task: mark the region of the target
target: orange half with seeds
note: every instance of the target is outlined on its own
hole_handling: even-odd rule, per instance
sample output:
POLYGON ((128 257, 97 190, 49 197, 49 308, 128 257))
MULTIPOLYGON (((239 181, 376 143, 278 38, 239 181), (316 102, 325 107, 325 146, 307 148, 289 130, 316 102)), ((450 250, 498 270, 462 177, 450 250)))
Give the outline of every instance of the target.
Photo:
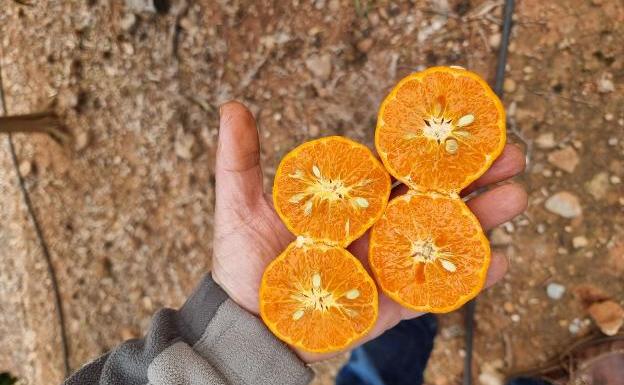
POLYGON ((268 266, 263 275, 260 290, 260 314, 267 327, 279 338, 289 344, 313 352, 329 352, 342 350, 369 332, 377 318, 378 295, 375 284, 362 265, 356 258, 343 248, 319 244, 308 245, 292 242, 285 251, 268 266))
POLYGON ((446 194, 456 194, 484 173, 500 154, 504 146, 506 137, 504 108, 500 100, 483 79, 473 72, 457 67, 433 67, 423 71, 412 74, 401 80, 384 100, 379 111, 375 139, 376 148, 385 166, 392 175, 413 189, 420 191, 436 191, 446 194))
POLYGON ((434 193, 419 193, 410 191, 394 199, 389 203, 383 216, 374 226, 371 232, 369 255, 369 261, 379 286, 390 297, 405 307, 418 311, 440 313, 455 310, 478 294, 485 282, 490 260, 490 247, 478 221, 462 200, 434 193))
POLYGON ((391 187, 389 174, 366 146, 339 136, 331 136, 307 142, 295 148, 283 158, 276 172, 273 189, 273 198, 276 211, 291 232, 297 235, 323 243, 345 247, 364 233, 381 215, 387 203, 391 187))

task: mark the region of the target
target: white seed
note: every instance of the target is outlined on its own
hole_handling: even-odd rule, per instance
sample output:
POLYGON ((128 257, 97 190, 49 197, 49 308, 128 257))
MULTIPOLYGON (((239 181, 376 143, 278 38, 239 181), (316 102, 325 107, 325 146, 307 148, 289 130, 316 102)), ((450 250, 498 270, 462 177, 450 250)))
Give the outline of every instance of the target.
POLYGON ((445 143, 445 148, 446 152, 450 154, 454 154, 457 152, 458 148, 458 142, 454 139, 448 139, 445 143))
POLYGON ((319 273, 315 273, 312 277, 312 284, 314 288, 320 288, 321 284, 321 277, 319 273))
POLYGON ((307 194, 303 193, 299 193, 292 196, 289 200, 290 203, 298 203, 303 199, 305 198, 307 194))
POLYGON ((441 259, 440 261, 443 268, 449 272, 455 272, 457 269, 456 265, 453 263, 447 260, 441 259))
POLYGON ((312 210, 313 203, 311 198, 310 200, 307 201, 304 207, 304 213, 307 217, 308 216, 311 214, 312 210))
POLYGON ((346 291, 345 297, 348 299, 352 300, 358 298, 360 294, 359 290, 355 289, 352 289, 347 292, 346 291))
POLYGON ((304 310, 298 310, 294 312, 292 316, 293 320, 297 321, 298 320, 302 318, 304 314, 304 310))
POLYGON ((470 114, 469 114, 462 116, 457 122, 457 126, 460 127, 464 127, 473 123, 475 118, 474 115, 470 114))
POLYGON ((297 236, 296 241, 296 245, 299 249, 300 248, 306 243, 306 239, 305 237, 300 235, 301 236, 297 236))
POLYGON ((457 136, 462 137, 469 137, 470 135, 471 134, 467 131, 459 130, 461 131, 456 131, 452 132, 457 136))
POLYGON ((303 179, 303 172, 300 170, 296 170, 293 174, 289 174, 289 177, 296 179, 303 179))
POLYGON ((321 178, 321 174, 319 168, 315 165, 313 165, 312 169, 313 173, 317 178, 321 178))
POLYGON ((345 308, 343 308, 342 311, 350 317, 354 317, 358 315, 357 311, 351 309, 345 308))
POLYGON ((369 205, 369 203, 367 199, 360 197, 358 197, 354 199, 354 203, 357 207, 362 208, 367 208, 369 205))

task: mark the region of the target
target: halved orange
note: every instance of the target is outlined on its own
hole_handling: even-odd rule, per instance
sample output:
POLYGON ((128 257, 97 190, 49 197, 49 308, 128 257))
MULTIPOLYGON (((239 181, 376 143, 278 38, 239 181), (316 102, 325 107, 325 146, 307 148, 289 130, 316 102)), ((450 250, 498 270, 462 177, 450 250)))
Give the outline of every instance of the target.
POLYGON ((479 293, 485 282, 490 259, 490 247, 478 221, 471 211, 461 200, 433 192, 421 193, 410 190, 407 194, 397 197, 389 203, 383 216, 372 228, 370 241, 369 262, 378 283, 382 290, 390 297, 402 305, 414 310, 439 313, 455 310, 479 293))
POLYGON ((366 334, 373 326, 377 317, 378 297, 375 284, 362 265, 356 258, 343 248, 319 244, 301 244, 293 241, 286 250, 267 267, 263 276, 260 289, 260 314, 267 327, 279 338, 289 344, 313 352, 329 352, 343 349, 366 334))
POLYGON ((381 215, 387 203, 391 188, 389 174, 366 146, 336 135, 307 142, 295 148, 282 159, 275 176, 273 190, 273 197, 275 209, 290 231, 297 235, 312 239, 316 241, 345 247, 364 233, 381 215))
POLYGON ((484 173, 501 152, 505 143, 505 115, 502 103, 483 79, 474 73, 458 67, 434 67, 412 74, 401 80, 384 100, 380 108, 375 136, 376 148, 385 166, 392 175, 413 189, 420 191, 436 191, 447 194, 456 194, 484 173))

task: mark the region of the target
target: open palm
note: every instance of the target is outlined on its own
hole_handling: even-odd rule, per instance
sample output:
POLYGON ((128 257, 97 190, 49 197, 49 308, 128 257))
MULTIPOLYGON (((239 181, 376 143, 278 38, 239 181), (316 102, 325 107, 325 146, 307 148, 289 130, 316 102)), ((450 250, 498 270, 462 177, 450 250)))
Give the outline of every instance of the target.
MULTIPOLYGON (((214 230, 213 277, 235 302, 253 314, 259 314, 258 290, 264 269, 294 238, 281 221, 274 209, 270 195, 264 192, 260 156, 259 140, 255 121, 251 113, 239 102, 228 102, 220 108, 220 125, 216 167, 216 197, 214 230)), ((492 188, 468 201, 468 205, 486 230, 508 221, 525 210, 527 203, 526 192, 517 184, 504 184, 492 188)), ((507 145, 501 155, 487 172, 466 190, 470 191, 503 181, 524 170, 524 156, 516 146, 507 145)), ((359 344, 376 337, 402 320, 419 316, 394 302, 380 292, 379 299, 379 317, 373 329, 359 344)), ((486 285, 490 286, 505 274, 508 261, 500 254, 493 252, 486 285)), ((368 233, 350 245, 349 249, 368 269, 368 233)), ((297 351, 300 357, 309 363, 329 356, 297 351)), ((397 187, 392 195, 404 193, 404 187, 397 187)))

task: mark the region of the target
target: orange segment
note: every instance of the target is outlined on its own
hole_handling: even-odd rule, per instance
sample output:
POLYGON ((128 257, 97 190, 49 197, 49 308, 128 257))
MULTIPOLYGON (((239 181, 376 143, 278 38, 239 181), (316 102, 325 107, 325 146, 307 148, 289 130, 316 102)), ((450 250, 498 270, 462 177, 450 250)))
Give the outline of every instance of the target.
POLYGON ((367 147, 342 137, 332 136, 311 141, 298 146, 282 159, 275 176, 273 194, 275 209, 290 231, 297 235, 330 244, 345 246, 363 234, 382 214, 390 194, 390 177, 382 165, 367 147))
POLYGON ((286 250, 267 267, 262 278, 260 293, 260 313, 266 325, 277 337, 289 344, 313 352, 327 352, 341 350, 366 334, 373 326, 377 317, 378 298, 375 284, 358 260, 345 249, 320 244, 299 246, 295 243, 291 243, 286 250))
POLYGON ((456 309, 478 294, 484 284, 490 259, 490 248, 477 219, 461 200, 433 193, 418 193, 411 191, 405 195, 398 197, 390 202, 383 216, 373 227, 370 240, 369 261, 378 283, 386 294, 402 305, 417 311, 438 312, 448 312, 456 309))
POLYGON ((384 100, 379 111, 375 139, 377 150, 385 166, 392 175, 413 189, 421 191, 432 190, 447 194, 457 193, 485 172, 502 151, 505 141, 505 113, 501 102, 484 80, 474 73, 460 68, 434 67, 421 72, 412 74, 401 80, 384 100))

